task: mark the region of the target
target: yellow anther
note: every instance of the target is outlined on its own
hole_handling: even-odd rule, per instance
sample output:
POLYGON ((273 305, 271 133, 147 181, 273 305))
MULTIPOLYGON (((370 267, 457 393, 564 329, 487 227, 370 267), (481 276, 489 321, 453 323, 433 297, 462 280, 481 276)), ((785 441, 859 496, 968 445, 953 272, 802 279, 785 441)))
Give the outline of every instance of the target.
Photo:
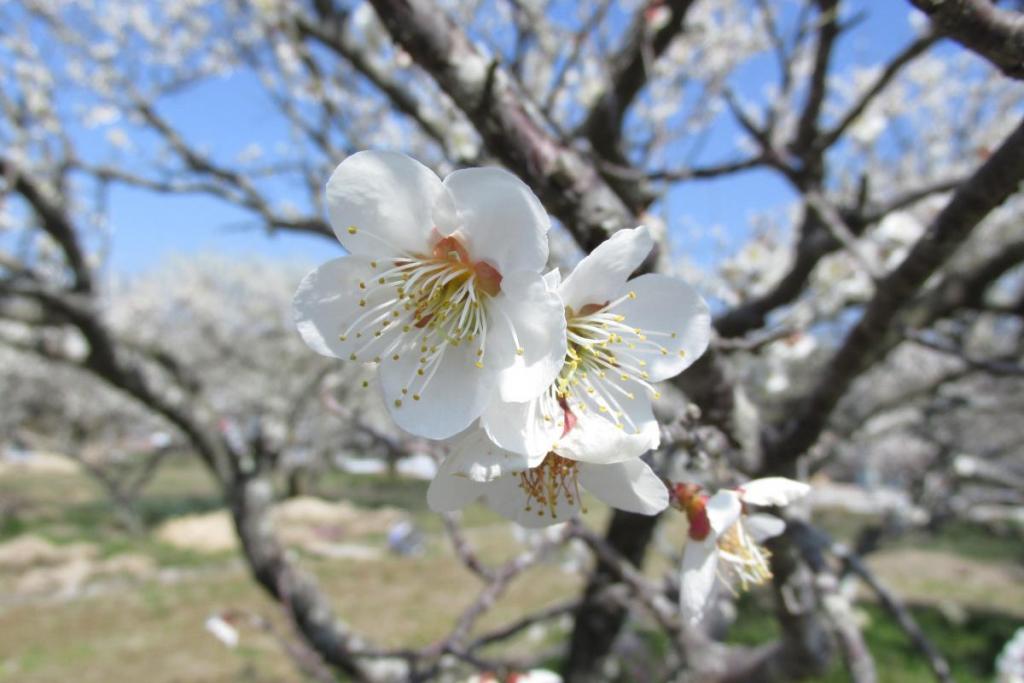
POLYGON ((400 399, 395 399, 394 404, 395 407, 397 408, 402 406, 402 400, 400 399))
POLYGON ((484 366, 482 362, 478 361, 475 364, 475 365, 478 369, 482 369, 484 366))
POLYGON ((418 394, 413 394, 413 398, 415 401, 419 401, 421 398, 422 397, 418 394))
POLYGON ((521 356, 522 355, 524 354, 524 350, 522 347, 518 347, 516 350, 516 354, 521 356))
POLYGON ((353 235, 355 235, 358 231, 358 229, 354 226, 349 226, 347 229, 348 234, 353 235))
POLYGON ((637 298, 635 291, 630 291, 627 295, 629 299, 634 300, 637 298))
POLYGON ((391 357, 394 361, 398 361, 400 359, 400 355, 399 354, 395 354, 391 357))

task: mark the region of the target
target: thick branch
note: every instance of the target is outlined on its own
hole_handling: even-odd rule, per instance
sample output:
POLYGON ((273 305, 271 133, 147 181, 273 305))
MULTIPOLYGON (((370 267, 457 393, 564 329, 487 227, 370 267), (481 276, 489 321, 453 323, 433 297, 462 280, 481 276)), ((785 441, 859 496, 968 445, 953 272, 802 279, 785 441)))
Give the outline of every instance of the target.
POLYGON ((675 37, 682 32, 687 14, 695 0, 670 0, 666 2, 647 2, 636 13, 624 44, 617 53, 610 58, 611 83, 592 108, 582 127, 595 150, 603 158, 617 162, 623 158, 619 148, 623 121, 630 106, 643 87, 647 84, 652 63, 665 51, 675 37), (665 7, 670 13, 669 20, 652 33, 650 16, 652 11, 665 7))
POLYGON ((902 264, 879 284, 877 291, 861 319, 849 333, 815 387, 796 408, 795 417, 783 425, 778 435, 768 435, 766 442, 767 467, 772 470, 786 469, 816 441, 836 405, 856 378, 878 359, 892 323, 902 308, 936 270, 941 267, 984 218, 1017 190, 1024 176, 1024 124, 1020 124, 1000 147, 958 190, 902 264))
POLYGON ((372 0, 374 7, 394 38, 437 82, 474 124, 492 153, 531 186, 550 212, 563 222, 585 250, 590 251, 613 231, 633 224, 635 218, 623 201, 582 156, 562 144, 548 130, 542 118, 498 61, 486 58, 472 43, 463 31, 430 0, 372 0))
POLYGON ((1024 79, 1024 14, 1000 8, 991 0, 909 0, 913 5, 927 14, 939 31, 990 61, 1006 75, 1018 79, 1024 79))
POLYGON ((60 247, 75 278, 74 290, 78 292, 91 292, 93 287, 91 273, 77 235, 72 225, 58 205, 46 196, 45 192, 26 174, 14 165, 0 156, 0 177, 13 178, 13 190, 22 196, 35 212, 39 220, 39 227, 49 235, 60 247))

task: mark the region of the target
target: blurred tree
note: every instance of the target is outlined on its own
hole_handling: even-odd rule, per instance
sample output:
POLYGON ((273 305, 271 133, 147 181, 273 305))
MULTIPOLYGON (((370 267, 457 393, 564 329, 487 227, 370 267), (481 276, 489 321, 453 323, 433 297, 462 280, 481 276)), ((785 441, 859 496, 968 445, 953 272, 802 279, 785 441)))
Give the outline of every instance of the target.
MULTIPOLYGON (((13 352, 76 367, 107 383, 168 424, 210 468, 225 493, 254 576, 286 610, 323 660, 356 680, 384 680, 383 664, 395 665, 398 679, 425 680, 452 666, 505 671, 512 663, 481 658, 478 648, 571 609, 576 618, 562 671, 568 681, 595 681, 635 607, 651 616, 672 645, 650 676, 662 681, 686 674, 717 681, 792 681, 821 672, 839 652, 855 681, 876 681, 874 666, 841 595, 827 589, 836 572, 828 557, 854 562, 806 524, 796 524, 772 546, 779 641, 755 648, 727 647, 703 630, 682 625, 672 603, 674 581, 656 585, 639 572, 660 519, 616 513, 602 536, 578 524, 502 568, 483 567, 449 524, 460 557, 486 582, 479 598, 445 640, 428 649, 380 652, 349 632, 311 580, 286 556, 263 517, 273 497, 272 478, 292 442, 329 451, 356 433, 394 454, 410 445, 361 417, 374 409, 354 391, 320 402, 328 367, 296 350, 281 311, 288 275, 252 264, 177 267, 153 279, 115 288, 104 271, 116 187, 208 196, 241 210, 267 230, 332 236, 322 216, 322 184, 340 158, 367 146, 402 149, 442 172, 467 164, 502 163, 528 183, 561 224, 553 253, 566 264, 620 228, 646 221, 664 242, 648 268, 680 274, 698 283, 715 303, 718 342, 659 405, 667 437, 654 459, 666 477, 726 485, 753 476, 823 472, 901 484, 924 516, 978 515, 979 501, 1008 512, 1020 508, 1021 391, 1024 244, 1019 231, 1024 173, 1022 18, 1012 3, 914 1, 908 29, 873 35, 900 13, 865 2, 830 0, 471 1, 391 0, 96 2, 89 0, 14 0, 1 5, 0 166, 0 336, 13 352), (468 635, 479 616, 512 579, 551 548, 574 538, 584 541, 596 560, 581 599, 474 640, 468 635), (256 85, 289 137, 286 145, 211 146, 187 129, 180 104, 203 107, 202 91, 222 83, 256 85), (716 226, 696 225, 690 257, 677 258, 669 242, 689 233, 679 206, 702 197, 693 187, 709 182, 751 202, 749 225, 731 225, 710 248, 716 226), (618 582, 627 585, 627 604, 608 598, 618 582), (336 413, 329 428, 319 409, 336 413)), ((925 639, 920 645, 938 679, 948 680, 948 667, 925 639)), ((28 394, 4 391, 5 408, 28 394)), ((913 627, 892 603, 901 627, 913 627)))

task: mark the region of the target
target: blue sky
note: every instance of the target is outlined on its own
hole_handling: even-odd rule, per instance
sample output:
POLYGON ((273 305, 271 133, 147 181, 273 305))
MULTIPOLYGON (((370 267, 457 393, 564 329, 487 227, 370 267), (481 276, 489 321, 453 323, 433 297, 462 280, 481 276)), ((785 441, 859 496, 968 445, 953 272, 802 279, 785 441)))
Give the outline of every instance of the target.
MULTIPOLYGON (((323 238, 285 233, 271 237, 262 232, 249 215, 216 200, 200 196, 162 196, 135 189, 118 188, 111 197, 111 224, 114 231, 109 267, 120 274, 144 271, 173 254, 215 251, 234 254, 269 256, 314 264, 341 253, 338 246, 323 238)), ((271 104, 250 75, 236 75, 191 89, 186 95, 161 103, 160 110, 194 143, 206 147, 215 157, 229 159, 254 142, 267 149, 288 141, 288 132, 271 104)), ((720 181, 690 182, 672 191, 665 201, 673 225, 722 226, 731 237, 742 238, 754 211, 784 204, 793 195, 776 174, 754 172, 720 181)), ((840 43, 838 67, 876 63, 900 49, 910 39, 909 4, 901 2, 849 3, 871 8, 858 27, 840 43)), ((760 93, 766 83, 776 80, 770 60, 760 60, 738 73, 733 85, 742 93, 760 93)), ((703 162, 731 158, 736 131, 728 125, 715 132, 702 158, 703 162)), ((695 240, 691 233, 675 234, 677 244, 699 262, 708 263, 720 256, 709 240, 695 240)))

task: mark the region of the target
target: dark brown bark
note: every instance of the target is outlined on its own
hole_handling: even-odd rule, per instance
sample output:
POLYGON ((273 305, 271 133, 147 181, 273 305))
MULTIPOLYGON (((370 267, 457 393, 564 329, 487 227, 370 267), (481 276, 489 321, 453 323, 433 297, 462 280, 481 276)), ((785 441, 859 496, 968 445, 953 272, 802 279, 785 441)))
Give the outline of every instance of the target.
POLYGON ((1024 13, 997 7, 992 0, 909 0, 913 5, 927 14, 939 31, 990 61, 1006 75, 1012 78, 1024 79, 1024 13))

